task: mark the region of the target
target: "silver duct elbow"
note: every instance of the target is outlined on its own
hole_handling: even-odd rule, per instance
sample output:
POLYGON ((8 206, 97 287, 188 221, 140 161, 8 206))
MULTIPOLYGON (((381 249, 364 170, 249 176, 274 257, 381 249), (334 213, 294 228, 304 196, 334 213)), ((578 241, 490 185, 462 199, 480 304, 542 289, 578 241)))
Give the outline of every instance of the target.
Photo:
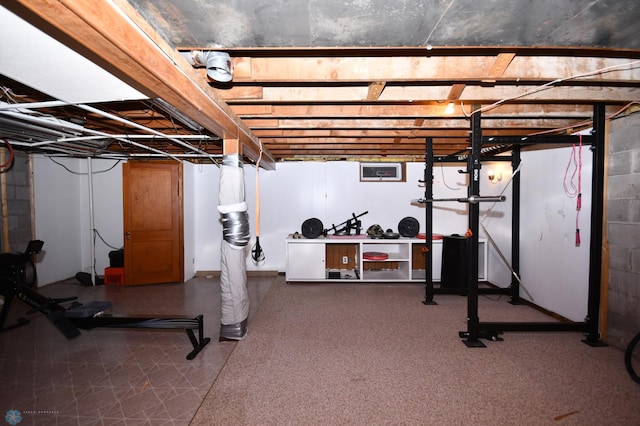
POLYGON ((232 58, 225 52, 192 50, 194 51, 181 52, 182 56, 194 67, 205 67, 207 75, 209 78, 215 81, 225 83, 231 81, 233 77, 233 72, 234 68, 232 58))

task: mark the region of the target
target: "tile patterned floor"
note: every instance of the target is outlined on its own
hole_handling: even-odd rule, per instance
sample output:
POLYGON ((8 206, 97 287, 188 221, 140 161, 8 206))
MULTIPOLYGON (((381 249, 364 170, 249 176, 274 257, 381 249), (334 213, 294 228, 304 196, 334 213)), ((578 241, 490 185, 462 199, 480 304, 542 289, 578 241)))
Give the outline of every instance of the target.
MULTIPOLYGON (((218 342, 220 307, 219 279, 194 278, 186 283, 132 287, 112 286, 85 287, 73 281, 46 286, 38 291, 49 297, 78 296, 78 301, 106 300, 113 301, 113 315, 188 316, 204 314, 204 333, 212 341, 193 361, 185 360, 191 345, 185 332, 181 330, 117 329, 101 328, 85 331, 78 337, 69 341, 41 314, 29 315, 30 324, 0 334, 0 413, 3 417, 10 410, 19 410, 21 417, 21 425, 188 425, 236 343, 232 342, 218 342)), ((247 285, 251 302, 250 318, 276 277, 250 277, 247 285)), ((25 315, 29 307, 16 300, 5 325, 12 324, 15 318, 25 315)))

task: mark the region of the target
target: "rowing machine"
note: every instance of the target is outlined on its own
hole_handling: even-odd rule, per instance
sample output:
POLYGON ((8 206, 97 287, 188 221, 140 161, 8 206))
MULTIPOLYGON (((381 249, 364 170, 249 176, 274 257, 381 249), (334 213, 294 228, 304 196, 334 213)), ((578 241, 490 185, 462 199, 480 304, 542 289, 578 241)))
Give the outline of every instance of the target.
POLYGON ((12 303, 16 298, 31 307, 27 314, 41 312, 58 328, 67 339, 73 339, 81 334, 79 329, 87 330, 100 327, 109 328, 141 328, 164 329, 185 329, 193 348, 186 358, 191 361, 210 342, 210 338, 205 338, 203 331, 203 314, 190 318, 182 316, 166 318, 150 317, 122 317, 106 314, 105 311, 111 308, 112 303, 107 301, 95 301, 85 304, 77 302, 75 297, 56 299, 46 297, 31 288, 35 283, 36 270, 31 257, 41 251, 43 241, 35 240, 30 242, 25 253, 0 253, 0 293, 4 298, 4 304, 0 313, 0 333, 29 323, 27 319, 19 318, 15 324, 5 327, 5 322, 12 303), (72 302, 69 307, 61 306, 66 302, 72 302), (194 330, 198 332, 197 337, 194 330))

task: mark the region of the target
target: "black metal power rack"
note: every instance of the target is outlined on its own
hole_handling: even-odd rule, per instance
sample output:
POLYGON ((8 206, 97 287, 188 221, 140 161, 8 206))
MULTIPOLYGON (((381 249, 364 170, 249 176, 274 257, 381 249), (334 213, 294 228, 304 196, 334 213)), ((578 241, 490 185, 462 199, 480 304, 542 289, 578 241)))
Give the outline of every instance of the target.
MULTIPOLYGON (((479 171, 481 167, 481 161, 510 161, 514 171, 520 166, 521 146, 534 145, 555 145, 578 144, 581 138, 583 145, 589 145, 593 155, 591 199, 591 228, 587 316, 582 322, 563 321, 543 322, 483 322, 479 320, 478 299, 479 294, 502 294, 511 296, 510 304, 520 304, 520 284, 514 277, 508 287, 479 287, 478 276, 478 244, 480 209, 478 202, 469 202, 468 221, 470 242, 467 254, 469 270, 467 286, 467 330, 458 333, 467 347, 486 347, 479 339, 501 340, 499 335, 508 331, 539 332, 583 332, 587 337, 581 341, 591 346, 607 346, 601 341, 599 332, 601 267, 602 261, 601 244, 603 233, 602 217, 603 213, 605 138, 605 105, 595 104, 593 112, 593 130, 591 135, 546 135, 523 137, 482 137, 481 112, 471 113, 471 147, 468 151, 436 158, 433 154, 433 143, 431 138, 425 138, 425 166, 424 170, 426 231, 426 263, 431 266, 432 258, 431 252, 433 228, 432 203, 428 201, 433 199, 433 163, 438 162, 460 162, 465 156, 469 177, 468 199, 480 199, 479 171), (502 152, 511 151, 511 155, 482 155, 483 146, 507 146, 502 152)), ((515 175, 512 181, 512 270, 519 275, 520 237, 520 175, 515 175)), ((434 300, 434 294, 460 294, 460 289, 434 287, 431 269, 426 268, 424 305, 438 305, 434 300)))

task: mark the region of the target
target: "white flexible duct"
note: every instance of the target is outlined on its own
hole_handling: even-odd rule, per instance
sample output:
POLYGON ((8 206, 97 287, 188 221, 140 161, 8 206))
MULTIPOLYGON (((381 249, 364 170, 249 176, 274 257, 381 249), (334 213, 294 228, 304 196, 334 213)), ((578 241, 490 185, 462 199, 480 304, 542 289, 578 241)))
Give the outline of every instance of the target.
POLYGON ((242 162, 239 155, 224 155, 220 173, 219 205, 218 210, 222 214, 223 228, 223 240, 221 244, 221 319, 220 340, 240 340, 245 337, 249 308, 249 300, 246 285, 246 249, 249 239, 249 228, 244 183, 244 171, 242 167, 242 162))

